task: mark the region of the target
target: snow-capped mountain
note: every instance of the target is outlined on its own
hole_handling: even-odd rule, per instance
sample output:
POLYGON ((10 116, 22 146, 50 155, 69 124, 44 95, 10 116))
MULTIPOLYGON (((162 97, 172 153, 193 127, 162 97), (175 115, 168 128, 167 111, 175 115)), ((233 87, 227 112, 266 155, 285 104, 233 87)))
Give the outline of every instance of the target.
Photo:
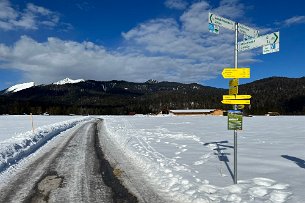
POLYGON ((86 80, 80 79, 74 80, 69 78, 65 78, 65 79, 59 81, 52 84, 58 85, 71 84, 76 83, 83 82, 86 80))
POLYGON ((34 85, 35 87, 35 83, 33 82, 29 82, 27 83, 17 84, 9 88, 5 91, 5 93, 16 92, 29 88, 33 87, 34 85))

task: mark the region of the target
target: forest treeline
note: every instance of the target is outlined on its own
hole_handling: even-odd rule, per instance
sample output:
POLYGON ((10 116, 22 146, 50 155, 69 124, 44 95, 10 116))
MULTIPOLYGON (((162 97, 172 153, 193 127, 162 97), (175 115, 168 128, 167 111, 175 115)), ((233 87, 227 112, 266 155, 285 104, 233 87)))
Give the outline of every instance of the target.
MULTIPOLYGON (((194 83, 190 84, 186 84, 171 82, 159 82, 152 80, 142 83, 136 83, 124 81, 98 81, 88 80, 83 82, 73 84, 57 85, 56 84, 35 86, 15 93, 6 93, 2 91, 0 97, 0 114, 41 114, 47 112, 52 115, 67 115, 71 114, 84 115, 122 115, 138 113, 143 114, 155 114, 162 111, 166 112, 170 109, 229 109, 233 106, 221 104, 222 95, 228 94, 228 90, 219 88, 204 86, 194 83)), ((261 115, 271 111, 278 112, 282 115, 305 115, 305 77, 297 78, 271 77, 239 86, 239 94, 252 94, 251 105, 245 107, 244 111, 246 114, 261 115)))

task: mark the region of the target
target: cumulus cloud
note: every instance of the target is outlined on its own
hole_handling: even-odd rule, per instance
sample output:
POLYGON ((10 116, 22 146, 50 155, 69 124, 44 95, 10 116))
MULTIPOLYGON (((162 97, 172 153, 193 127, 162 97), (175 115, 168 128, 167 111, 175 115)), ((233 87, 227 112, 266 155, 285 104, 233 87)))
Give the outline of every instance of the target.
POLYGON ((31 3, 28 3, 23 11, 15 10, 9 1, 10 0, 1 0, 0 3, 0 29, 6 30, 21 29, 33 30, 38 29, 39 26, 53 27, 57 25, 59 21, 59 17, 58 14, 47 9, 39 6, 37 6, 31 3))
POLYGON ((98 46, 91 42, 84 42, 80 43, 72 41, 64 41, 57 38, 49 38, 47 42, 40 43, 28 37, 24 36, 11 47, 4 45, 0 45, 0 58, 3 62, 2 66, 6 67, 17 68, 25 73, 26 79, 35 81, 42 83, 52 82, 67 76, 74 78, 78 78, 102 80, 117 79, 119 80, 144 81, 148 78, 156 78, 163 80, 177 81, 181 79, 183 74, 187 75, 192 66, 188 59, 175 59, 165 56, 152 56, 148 57, 144 55, 132 53, 128 54, 107 51, 104 47, 98 46))
POLYGON ((167 6, 169 8, 173 9, 182 10, 186 8, 188 4, 186 1, 182 0, 166 0, 165 2, 165 6, 167 6))
MULTIPOLYGON (((216 35, 208 32, 208 13, 211 9, 210 5, 205 1, 201 1, 193 4, 184 12, 178 20, 170 18, 154 19, 140 24, 127 32, 122 34, 124 41, 122 46, 114 50, 109 50, 102 46, 89 42, 79 42, 62 40, 57 38, 50 38, 45 42, 38 42, 33 39, 26 36, 21 37, 15 44, 10 46, 2 44, 0 46, 0 67, 8 67, 21 70, 25 73, 25 79, 41 83, 47 83, 56 81, 65 77, 101 80, 124 80, 142 82, 152 78, 160 81, 201 82, 219 76, 223 68, 233 66, 234 52, 234 36, 233 32, 222 29, 220 35, 216 35)), ((240 66, 244 63, 248 64, 256 61, 254 52, 245 52, 240 55, 240 66)), ((222 10, 231 10, 235 7, 225 1, 222 6, 222 10)), ((236 9, 240 8, 237 1, 236 9)), ((236 10, 234 15, 241 12, 236 10)))

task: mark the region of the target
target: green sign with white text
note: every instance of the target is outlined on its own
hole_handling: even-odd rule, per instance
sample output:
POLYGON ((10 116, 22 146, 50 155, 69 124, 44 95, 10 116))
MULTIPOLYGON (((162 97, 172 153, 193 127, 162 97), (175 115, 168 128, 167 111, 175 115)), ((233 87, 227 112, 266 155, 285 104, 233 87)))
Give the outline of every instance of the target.
POLYGON ((242 111, 238 110, 228 110, 228 130, 242 130, 242 111))

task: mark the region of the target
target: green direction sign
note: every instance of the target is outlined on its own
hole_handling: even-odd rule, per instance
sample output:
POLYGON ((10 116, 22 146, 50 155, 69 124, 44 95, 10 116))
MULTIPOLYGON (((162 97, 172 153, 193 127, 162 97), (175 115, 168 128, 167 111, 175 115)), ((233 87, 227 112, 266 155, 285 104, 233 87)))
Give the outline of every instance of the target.
POLYGON ((255 38, 250 39, 245 41, 238 42, 238 51, 245 51, 250 49, 254 49, 255 48, 272 44, 276 44, 279 43, 279 32, 275 32, 270 34, 265 35, 255 38))
POLYGON ((208 16, 209 23, 229 29, 234 31, 235 29, 235 22, 230 20, 217 15, 212 13, 209 13, 209 18, 208 16))
POLYGON ((242 130, 242 111, 238 110, 228 110, 228 130, 242 130))

